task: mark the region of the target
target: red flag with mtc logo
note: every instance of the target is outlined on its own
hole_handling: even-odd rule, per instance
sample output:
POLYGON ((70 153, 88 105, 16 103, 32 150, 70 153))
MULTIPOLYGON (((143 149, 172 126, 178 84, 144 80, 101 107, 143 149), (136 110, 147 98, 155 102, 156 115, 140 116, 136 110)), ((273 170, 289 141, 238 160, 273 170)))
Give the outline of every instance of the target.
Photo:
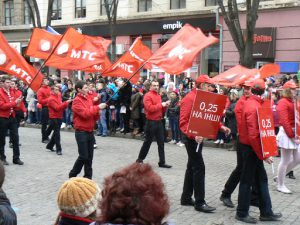
POLYGON ((98 72, 102 73, 113 65, 111 63, 107 56, 105 56, 103 63, 91 66, 84 69, 82 69, 82 71, 91 72, 98 72))
MULTIPOLYGON (((110 76, 127 78, 127 79, 131 77, 140 67, 145 61, 149 59, 152 54, 151 50, 146 46, 143 44, 140 37, 138 37, 134 42, 126 53, 118 60, 111 66, 111 68, 106 71, 104 71, 103 75, 106 76, 110 76)), ((132 83, 136 83, 139 77, 139 71, 137 74, 132 77, 131 81, 132 83)))
POLYGON ((19 79, 23 81, 28 85, 29 85, 32 90, 37 91, 41 85, 44 76, 40 73, 37 74, 38 71, 25 60, 15 49, 10 46, 2 33, 0 32, 0 70, 5 72, 10 75, 13 75, 19 79))
POLYGON ((59 35, 53 34, 43 29, 37 28, 36 27, 33 31, 32 35, 25 54, 32 57, 42 59, 47 59, 59 41, 61 37, 61 35, 59 35))
POLYGON ((188 24, 186 24, 169 40, 159 49, 155 52, 149 60, 149 62, 159 67, 169 74, 180 74, 185 70, 191 67, 193 62, 195 58, 201 50, 209 46, 218 42, 218 39, 212 36, 206 37, 199 28, 195 28, 188 24))
POLYGON ((91 66, 100 64, 104 62, 106 54, 106 51, 111 42, 110 40, 107 40, 101 37, 94 37, 86 35, 82 35, 73 28, 68 28, 58 44, 58 46, 53 54, 47 60, 45 65, 61 69, 72 70, 81 70, 91 66))

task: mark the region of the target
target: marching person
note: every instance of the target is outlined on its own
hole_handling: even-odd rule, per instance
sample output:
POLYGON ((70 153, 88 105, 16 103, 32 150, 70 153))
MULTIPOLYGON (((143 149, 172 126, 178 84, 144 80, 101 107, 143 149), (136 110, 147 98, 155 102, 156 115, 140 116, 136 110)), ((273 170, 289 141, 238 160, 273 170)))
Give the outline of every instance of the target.
POLYGON ((159 82, 153 79, 151 82, 150 90, 144 97, 144 106, 147 122, 146 120, 145 133, 145 139, 143 144, 140 150, 138 158, 136 162, 142 163, 146 157, 149 151, 152 141, 155 136, 158 145, 159 161, 158 166, 164 168, 171 168, 171 165, 166 164, 165 160, 164 143, 164 130, 162 120, 162 115, 169 105, 171 101, 162 102, 161 97, 158 92, 159 90, 159 82))
POLYGON ((81 171, 84 165, 84 177, 92 179, 93 170, 92 169, 92 164, 94 149, 93 145, 94 145, 95 138, 93 132, 96 119, 99 117, 99 113, 100 109, 104 109, 106 106, 105 102, 98 105, 94 105, 92 99, 88 97, 88 87, 84 81, 78 81, 75 86, 75 89, 78 94, 73 101, 72 108, 73 113, 74 117, 73 120, 75 131, 75 138, 78 146, 78 150, 79 156, 75 162, 73 167, 69 174, 69 177, 76 177, 81 171))
POLYGON ((292 81, 288 81, 283 85, 282 98, 280 99, 276 108, 279 116, 279 122, 280 126, 279 131, 277 135, 278 145, 281 149, 281 159, 278 167, 277 182, 278 182, 277 186, 277 190, 283 193, 290 194, 292 193, 286 186, 284 182, 285 177, 287 173, 291 171, 296 165, 300 163, 300 153, 297 149, 299 142, 299 140, 295 140, 295 133, 294 129, 295 123, 295 118, 294 105, 293 98, 295 94, 295 89, 297 88, 296 84, 292 81))
POLYGON ((5 140, 8 129, 9 130, 13 147, 13 164, 24 165, 23 161, 20 160, 19 138, 18 131, 18 126, 17 121, 15 117, 15 108, 20 106, 21 102, 23 98, 22 96, 15 98, 14 92, 11 88, 11 80, 9 76, 3 76, 3 84, 1 89, 0 87, 0 158, 5 166, 10 164, 6 161, 5 150, 5 140))
MULTIPOLYGON (((183 133, 183 141, 185 145, 188 156, 188 160, 187 167, 184 180, 183 191, 181 197, 181 205, 188 206, 194 206, 195 210, 207 213, 217 209, 208 205, 205 200, 205 166, 202 154, 203 141, 203 137, 199 136, 192 136, 187 133, 188 125, 195 97, 196 97, 196 87, 182 99, 180 109, 180 128, 183 133), (198 152, 196 151, 198 143, 200 144, 198 152), (194 192, 195 201, 191 198, 194 192)), ((196 83, 197 89, 208 91, 208 86, 210 82, 210 78, 206 75, 201 75, 197 78, 196 83)), ((221 126, 221 130, 222 130, 229 135, 230 131, 226 126, 221 126)))
POLYGON ((260 221, 276 221, 282 217, 281 213, 273 213, 272 206, 268 186, 268 179, 263 160, 270 164, 274 161, 272 157, 266 158, 263 157, 259 128, 257 109, 261 107, 263 103, 263 96, 265 88, 265 82, 261 79, 257 79, 253 81, 251 90, 252 94, 244 105, 244 109, 242 114, 240 126, 238 129, 240 133, 240 141, 244 146, 242 152, 243 165, 240 180, 237 211, 235 219, 247 223, 256 223, 257 219, 249 215, 251 191, 255 180, 257 183, 258 189, 260 216, 260 221))
POLYGON ((49 96, 50 98, 51 89, 49 86, 49 82, 48 78, 44 77, 43 82, 41 87, 37 92, 37 96, 38 102, 42 107, 41 119, 41 123, 42 143, 48 143, 49 141, 49 136, 51 132, 51 128, 50 126, 47 128, 49 120, 48 100, 49 96))
POLYGON ((50 125, 53 129, 53 133, 49 142, 46 146, 46 149, 50 149, 48 150, 53 151, 54 144, 56 147, 56 154, 58 155, 62 155, 62 150, 60 140, 60 131, 62 120, 64 110, 68 107, 68 104, 73 100, 68 100, 62 103, 62 99, 60 89, 57 85, 52 85, 51 88, 51 94, 49 98, 48 99, 48 104, 49 116, 50 122, 49 120, 50 125))

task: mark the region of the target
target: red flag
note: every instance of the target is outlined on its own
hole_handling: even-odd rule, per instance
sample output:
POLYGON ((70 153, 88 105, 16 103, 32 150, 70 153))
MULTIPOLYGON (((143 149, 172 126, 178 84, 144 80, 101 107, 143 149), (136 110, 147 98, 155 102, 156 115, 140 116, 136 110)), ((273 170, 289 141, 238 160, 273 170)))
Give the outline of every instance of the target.
POLYGON ((264 65, 259 69, 260 73, 260 78, 265 78, 269 77, 273 75, 280 74, 280 66, 277 64, 269 63, 271 64, 266 64, 264 65))
MULTIPOLYGON (((134 42, 126 53, 118 60, 111 66, 111 68, 103 73, 104 76, 113 76, 118 77, 129 78, 140 68, 143 63, 151 57, 152 53, 150 49, 142 43, 141 39, 139 36, 134 42)), ((134 83, 138 80, 140 72, 139 72, 134 76, 132 77, 131 82, 134 83)))
POLYGON ((25 54, 32 57, 37 58, 43 59, 47 59, 59 41, 61 37, 61 35, 56 35, 49 32, 43 29, 38 28, 34 28, 30 41, 25 54))
POLYGON ((149 62, 159 67, 169 74, 178 74, 191 67, 194 59, 198 54, 201 50, 209 46, 218 42, 218 39, 212 36, 206 37, 199 28, 195 28, 188 24, 186 24, 169 40, 159 49, 155 52, 149 60, 149 62))
POLYGON ((37 91, 41 85, 44 76, 40 73, 37 74, 38 71, 25 60, 15 49, 10 46, 2 33, 0 31, 0 44, 1 42, 0 51, 0 70, 12 75, 13 75, 19 79, 24 81, 27 85, 29 85, 32 90, 37 91))
POLYGON ((101 37, 94 37, 86 35, 82 35, 73 28, 68 28, 58 45, 58 46, 54 53, 50 56, 45 65, 55 67, 60 69, 73 70, 79 70, 95 65, 103 63, 105 59, 107 49, 111 41, 105 39, 101 37))
POLYGON ((84 70, 82 71, 91 72, 98 72, 102 73, 112 66, 111 62, 110 61, 106 55, 103 62, 103 63, 91 66, 81 70, 84 70))
POLYGON ((226 71, 212 78, 211 81, 214 83, 227 86, 233 86, 241 84, 250 79, 259 78, 260 74, 258 69, 249 69, 240 65, 236 65, 238 66, 233 67, 226 71))

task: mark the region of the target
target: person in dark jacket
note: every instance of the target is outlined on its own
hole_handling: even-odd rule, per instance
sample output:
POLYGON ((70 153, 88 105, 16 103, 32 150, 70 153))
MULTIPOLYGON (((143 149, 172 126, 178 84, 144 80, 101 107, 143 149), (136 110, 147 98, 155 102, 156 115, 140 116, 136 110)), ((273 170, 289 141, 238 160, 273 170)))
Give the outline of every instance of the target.
POLYGON ((169 120, 169 122, 172 134, 172 140, 168 143, 174 144, 178 143, 180 141, 179 138, 179 115, 180 109, 178 104, 179 102, 178 94, 175 91, 170 93, 170 104, 168 108, 167 109, 167 113, 166 113, 169 120))
POLYGON ((130 123, 130 106, 132 91, 132 86, 130 82, 129 83, 127 79, 121 79, 119 82, 120 89, 119 90, 119 101, 121 108, 121 112, 120 112, 122 116, 124 124, 124 128, 123 133, 125 134, 130 132, 129 121, 130 123))
POLYGON ((1 161, 0 164, 0 224, 3 225, 17 225, 17 217, 14 211, 11 206, 10 202, 2 188, 3 182, 4 184, 5 172, 4 167, 1 161))
POLYGON ((133 86, 132 91, 131 101, 130 108, 131 114, 131 118, 133 122, 133 129, 132 136, 136 136, 139 132, 140 122, 141 111, 141 107, 142 93, 140 92, 139 91, 137 86, 133 86))
POLYGON ((236 151, 237 141, 237 124, 234 109, 236 105, 238 98, 238 94, 237 90, 233 89, 232 88, 230 95, 230 104, 225 113, 226 119, 226 125, 231 131, 231 135, 233 147, 233 148, 231 149, 236 151))

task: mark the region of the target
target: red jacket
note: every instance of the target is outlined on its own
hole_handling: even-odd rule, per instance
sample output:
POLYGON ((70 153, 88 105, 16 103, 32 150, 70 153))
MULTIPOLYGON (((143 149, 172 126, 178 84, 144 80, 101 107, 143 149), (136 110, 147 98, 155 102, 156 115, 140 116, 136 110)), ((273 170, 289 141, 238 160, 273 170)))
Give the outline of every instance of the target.
POLYGON ((75 129, 78 130, 83 131, 92 132, 94 128, 96 118, 99 116, 99 112, 100 110, 97 104, 96 106, 95 106, 90 98, 81 94, 77 94, 72 104, 73 117, 73 121, 75 129))
POLYGON ((42 106, 43 107, 48 106, 48 98, 50 97, 51 89, 50 87, 46 85, 42 85, 40 89, 38 90, 37 94, 38 104, 39 102, 42 106))
POLYGON ((15 98, 14 93, 11 88, 10 91, 11 99, 6 92, 3 88, 0 88, 0 117, 9 118, 10 116, 15 117, 15 114, 14 109, 16 106, 15 98))
POLYGON ((261 142, 260 138, 259 125, 258 120, 257 109, 261 107, 263 103, 263 101, 259 96, 251 95, 244 106, 244 109, 242 113, 241 128, 241 133, 244 138, 247 134, 247 138, 246 142, 245 139, 240 140, 241 143, 245 144, 250 145, 257 156, 260 160, 264 160, 262 152, 261 142))
POLYGON ((293 138, 295 137, 295 133, 292 128, 294 128, 295 124, 295 121, 294 104, 292 100, 293 99, 282 97, 278 102, 276 109, 278 113, 279 117, 279 122, 280 126, 283 126, 285 132, 289 138, 293 138))
MULTIPOLYGON (((242 117, 242 113, 244 108, 245 102, 247 101, 248 97, 242 96, 241 97, 237 102, 235 106, 234 111, 237 123, 237 128, 239 136, 241 135, 240 133, 240 129, 242 117)), ((240 136, 239 138, 241 138, 240 136)))
MULTIPOLYGON (((23 99, 22 101, 21 101, 19 106, 15 107, 15 111, 23 111, 24 113, 28 111, 27 110, 25 106, 23 99)), ((19 89, 15 88, 17 89, 12 89, 12 90, 14 93, 15 98, 23 97, 22 96, 23 94, 22 93, 19 89)))
POLYGON ((167 110, 165 109, 167 108, 162 106, 161 96, 155 91, 150 91, 146 94, 145 94, 143 102, 144 102, 144 107, 147 120, 153 120, 157 121, 162 119, 164 111, 167 110))
POLYGON ((68 106, 68 102, 62 102, 62 99, 61 94, 56 94, 52 92, 49 98, 48 99, 49 119, 61 119, 63 116, 63 112, 68 106))

